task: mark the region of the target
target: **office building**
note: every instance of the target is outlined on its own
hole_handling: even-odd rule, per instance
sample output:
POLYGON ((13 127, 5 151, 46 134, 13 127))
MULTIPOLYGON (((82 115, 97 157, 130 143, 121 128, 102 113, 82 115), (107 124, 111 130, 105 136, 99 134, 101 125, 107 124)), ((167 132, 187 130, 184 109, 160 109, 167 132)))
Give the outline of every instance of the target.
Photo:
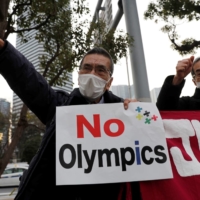
POLYGON ((125 99, 128 98, 135 98, 134 95, 134 90, 133 85, 114 85, 112 86, 111 84, 110 91, 114 94, 125 99))
POLYGON ((6 99, 0 98, 0 111, 3 115, 8 116, 10 115, 10 101, 9 103, 6 99))
POLYGON ((106 0, 103 6, 103 9, 100 13, 99 18, 105 22, 108 29, 112 23, 113 18, 112 13, 112 0, 106 0))

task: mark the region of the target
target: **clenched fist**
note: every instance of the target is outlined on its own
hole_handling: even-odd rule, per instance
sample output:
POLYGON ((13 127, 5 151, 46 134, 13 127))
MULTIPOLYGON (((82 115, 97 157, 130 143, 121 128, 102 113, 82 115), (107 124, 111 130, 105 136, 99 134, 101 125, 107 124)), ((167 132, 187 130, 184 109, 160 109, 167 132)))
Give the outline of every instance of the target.
POLYGON ((174 76, 172 84, 175 85, 177 85, 181 83, 186 76, 190 73, 192 69, 192 65, 194 58, 194 56, 189 57, 191 58, 185 59, 178 61, 176 68, 176 75, 174 76))

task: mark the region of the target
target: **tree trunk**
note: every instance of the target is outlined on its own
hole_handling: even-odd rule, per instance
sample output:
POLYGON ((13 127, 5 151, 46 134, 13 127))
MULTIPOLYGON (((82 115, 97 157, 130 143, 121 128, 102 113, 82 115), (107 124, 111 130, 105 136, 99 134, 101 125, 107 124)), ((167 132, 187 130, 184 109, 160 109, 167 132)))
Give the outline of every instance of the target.
POLYGON ((1 160, 0 158, 0 177, 9 162, 10 158, 11 158, 17 144, 21 137, 24 132, 24 131, 28 124, 27 121, 26 117, 28 110, 28 108, 24 103, 21 111, 19 120, 13 137, 11 142, 3 156, 1 160))
POLYGON ((6 39, 4 38, 5 32, 5 31, 7 24, 8 9, 10 1, 11 0, 0 0, 0 38, 6 39))

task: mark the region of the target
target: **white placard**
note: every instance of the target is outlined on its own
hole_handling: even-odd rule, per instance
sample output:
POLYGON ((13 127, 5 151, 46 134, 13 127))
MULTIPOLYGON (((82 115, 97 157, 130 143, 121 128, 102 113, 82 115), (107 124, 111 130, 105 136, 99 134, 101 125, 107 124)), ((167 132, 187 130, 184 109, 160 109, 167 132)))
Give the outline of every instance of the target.
POLYGON ((128 110, 124 109, 123 103, 69 106, 56 107, 56 185, 91 184, 103 183, 124 182, 173 178, 166 142, 164 129, 162 119, 154 103, 147 103, 137 102, 135 103, 130 103, 128 110))

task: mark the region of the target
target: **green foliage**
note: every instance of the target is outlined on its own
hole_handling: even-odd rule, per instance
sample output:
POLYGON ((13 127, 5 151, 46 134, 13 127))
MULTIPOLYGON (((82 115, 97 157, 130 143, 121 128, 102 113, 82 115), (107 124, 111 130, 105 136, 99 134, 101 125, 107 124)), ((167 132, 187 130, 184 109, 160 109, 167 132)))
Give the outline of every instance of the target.
POLYGON ((85 52, 92 48, 94 46, 99 46, 104 48, 109 52, 113 59, 114 63, 118 63, 116 62, 123 57, 125 57, 127 52, 127 48, 129 45, 133 45, 134 39, 127 34, 128 33, 125 34, 123 30, 111 30, 109 31, 107 30, 105 22, 101 20, 100 20, 96 23, 91 25, 91 30, 92 30, 87 37, 86 42, 87 40, 85 52))
POLYGON ((31 112, 28 112, 27 115, 27 119, 29 126, 32 125, 34 126, 32 126, 34 129, 38 129, 40 133, 42 130, 44 133, 45 128, 45 126, 36 116, 36 115, 31 112))
POLYGON ((200 18, 200 2, 199 0, 193 1, 195 0, 157 0, 156 3, 151 2, 148 6, 147 11, 145 11, 144 15, 145 19, 149 19, 153 20, 154 19, 156 23, 160 20, 165 21, 163 22, 168 23, 161 29, 163 32, 168 34, 169 38, 172 43, 172 47, 173 49, 178 51, 181 55, 192 53, 194 53, 196 49, 200 48, 200 41, 198 41, 192 38, 187 38, 182 41, 178 44, 177 43, 178 38, 179 40, 179 35, 177 34, 176 29, 177 25, 175 24, 175 20, 187 21, 188 22, 195 20, 198 21, 200 18))
POLYGON ((126 54, 127 47, 133 43, 133 39, 126 34, 119 30, 114 36, 114 32, 108 32, 105 27, 105 22, 98 22, 94 24, 90 24, 85 16, 82 21, 80 15, 87 15, 89 11, 86 7, 82 8, 80 13, 75 13, 81 9, 68 9, 66 8, 64 14, 62 13, 52 26, 47 28, 43 28, 38 32, 43 33, 36 36, 39 41, 44 43, 44 48, 48 54, 41 56, 41 66, 44 71, 43 75, 48 81, 52 85, 58 85, 62 86, 66 84, 68 72, 72 72, 75 68, 79 66, 80 61, 86 52, 94 46, 101 46, 108 50, 111 54, 115 63, 126 54), (96 34, 98 31, 101 36, 101 43, 95 43, 96 34), (88 36, 88 30, 90 31, 88 36))
POLYGON ((5 119, 4 115, 0 112, 0 132, 2 132, 5 125, 5 119))
POLYGON ((9 120, 9 116, 7 116, 0 112, 0 133, 3 133, 7 131, 8 129, 10 124, 9 120))
MULTIPOLYGON (((37 153, 36 152, 39 146, 38 146, 40 142, 41 138, 45 131, 45 126, 33 113, 29 112, 27 114, 27 118, 28 124, 27 128, 26 128, 24 133, 20 139, 19 143, 18 143, 17 147, 19 151, 19 160, 21 157, 21 160, 24 156, 27 157, 24 155, 24 151, 25 151, 25 155, 27 151, 29 155, 30 152, 31 156, 30 157, 34 156, 32 155, 32 151, 33 152, 37 153), (30 146, 34 148, 32 150, 27 146, 27 142, 28 144, 32 143, 34 143, 30 146), (36 142, 35 140, 36 137, 36 142)), ((23 160, 26 161, 28 160, 23 160)))
POLYGON ((41 136, 37 135, 38 136, 31 137, 28 139, 24 145, 24 149, 22 154, 21 159, 22 162, 26 162, 30 163, 31 160, 36 153, 40 145, 41 141, 41 136))
POLYGON ((187 19, 188 21, 195 20, 199 20, 200 18, 200 1, 182 0, 157 0, 157 3, 150 3, 147 10, 144 14, 145 18, 148 19, 153 19, 157 17, 161 18, 162 19, 167 22, 169 17, 176 17, 180 19, 187 19))
POLYGON ((4 149, 8 142, 8 135, 10 123, 10 117, 0 112, 0 158, 1 158, 3 154, 5 149, 4 149), (4 144, 3 142, 4 140, 4 144))

